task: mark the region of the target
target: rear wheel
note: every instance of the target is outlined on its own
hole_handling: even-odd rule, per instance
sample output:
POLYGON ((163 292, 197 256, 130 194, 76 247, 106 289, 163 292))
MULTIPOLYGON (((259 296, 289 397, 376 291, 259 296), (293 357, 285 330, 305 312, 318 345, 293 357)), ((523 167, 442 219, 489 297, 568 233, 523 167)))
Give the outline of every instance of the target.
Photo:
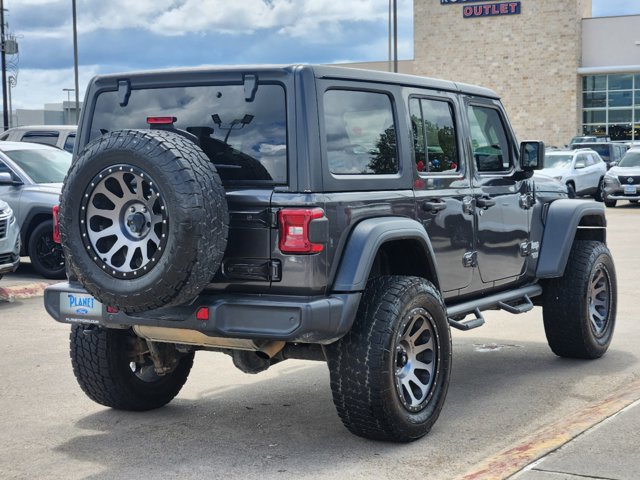
POLYGON ((408 442, 424 436, 431 428, 437 419, 443 406, 449 383, 451 367, 451 337, 444 306, 440 294, 430 282, 414 277, 386 276, 370 281, 364 294, 355 323, 347 335, 327 348, 327 352, 334 403, 345 426, 354 434, 371 439, 401 442, 408 442))
POLYGON ((87 396, 99 404, 117 409, 141 411, 159 408, 172 400, 179 392, 186 381, 193 363, 194 353, 182 354, 174 352, 177 361, 172 370, 164 375, 157 375, 148 352, 144 347, 144 342, 129 330, 101 329, 86 330, 82 325, 74 325, 71 330, 70 339, 70 352, 74 373, 80 386, 87 396))
POLYGON ((41 223, 34 228, 29 238, 28 249, 28 253, 33 267, 36 272, 46 278, 57 279, 65 278, 65 260, 63 250, 60 244, 55 243, 53 239, 53 220, 48 220, 41 223))
POLYGON ((599 358, 606 352, 611 342, 616 320, 617 288, 616 274, 612 258, 608 249, 602 242, 592 241, 575 241, 563 277, 547 281, 544 287, 543 302, 543 317, 546 336, 552 351, 558 356, 589 359, 599 358))

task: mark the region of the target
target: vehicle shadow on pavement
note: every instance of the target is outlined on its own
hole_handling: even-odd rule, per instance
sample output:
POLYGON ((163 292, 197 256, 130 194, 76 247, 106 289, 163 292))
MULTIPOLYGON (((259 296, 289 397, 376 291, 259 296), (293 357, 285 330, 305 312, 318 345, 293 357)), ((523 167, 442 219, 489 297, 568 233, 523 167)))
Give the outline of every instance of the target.
MULTIPOLYGON (((196 478, 343 478, 348 475, 364 478, 396 477, 398 471, 430 471, 429 478, 450 478, 465 472, 448 470, 452 464, 460 466, 460 457, 466 458, 465 469, 531 431, 606 394, 611 385, 597 380, 634 363, 631 354, 612 349, 598 362, 561 359, 551 353, 545 343, 503 342, 499 344, 483 339, 463 337, 454 343, 454 371, 446 405, 439 420, 426 438, 409 444, 393 444, 368 441, 350 434, 341 424, 332 402, 326 365, 292 361, 277 365, 269 371, 270 379, 238 376, 240 384, 229 384, 217 389, 196 390, 195 400, 182 394, 163 409, 140 413, 124 412, 106 409, 79 419, 75 427, 87 431, 54 449, 78 461, 101 465, 101 472, 89 478, 150 478, 154 476, 196 478), (588 390, 575 389, 578 384, 591 386, 588 390)), ((200 370, 189 382, 207 385, 200 370)), ((206 361, 204 354, 195 361, 206 361)))

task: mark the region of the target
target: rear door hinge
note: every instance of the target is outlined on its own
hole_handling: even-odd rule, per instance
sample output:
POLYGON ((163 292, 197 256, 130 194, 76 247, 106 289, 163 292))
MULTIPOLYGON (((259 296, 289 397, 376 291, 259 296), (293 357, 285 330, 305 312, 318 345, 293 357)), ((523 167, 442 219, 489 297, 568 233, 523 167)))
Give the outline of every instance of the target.
POLYGON ((519 248, 520 252, 520 256, 525 257, 531 255, 532 251, 532 243, 529 241, 525 241, 520 244, 519 248))

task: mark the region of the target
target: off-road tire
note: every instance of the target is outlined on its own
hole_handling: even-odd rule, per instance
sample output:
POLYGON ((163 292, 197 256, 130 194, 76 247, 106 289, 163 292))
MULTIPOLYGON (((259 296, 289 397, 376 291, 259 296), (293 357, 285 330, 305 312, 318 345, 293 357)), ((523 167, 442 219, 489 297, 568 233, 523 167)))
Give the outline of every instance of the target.
POLYGON ((612 339, 616 319, 617 285, 615 268, 610 252, 604 243, 596 241, 575 241, 571 251, 563 277, 547 280, 543 286, 544 290, 542 302, 545 333, 551 350, 558 356, 574 358, 591 359, 599 358, 607 351, 612 339))
POLYGON ((604 202, 605 206, 609 208, 613 208, 616 207, 617 201, 615 200, 607 200, 605 197, 604 202))
POLYGON ((131 344, 135 338, 130 330, 104 329, 85 330, 86 326, 72 325, 70 337, 70 354, 74 373, 79 384, 86 395, 94 401, 102 405, 120 410, 143 411, 162 407, 173 399, 179 392, 186 381, 193 363, 194 353, 186 354, 181 357, 175 370, 163 376, 155 376, 151 372, 151 381, 142 380, 131 368, 131 344))
POLYGON ((65 278, 65 261, 61 246, 53 241, 53 220, 48 220, 40 223, 34 228, 29 237, 28 246, 28 252, 32 266, 37 273, 42 276, 51 279, 60 279, 65 278))
MULTIPOLYGON (((448 390, 451 368, 451 336, 442 298, 436 288, 428 281, 416 277, 384 276, 370 281, 362 298, 355 322, 348 334, 340 340, 326 348, 334 404, 343 423, 352 433, 369 439, 399 442, 413 441, 427 434, 440 414, 448 390), (416 357, 422 361, 428 361, 433 368, 429 387, 425 388, 424 399, 413 407, 407 406, 407 397, 401 394, 401 373, 403 369, 399 349, 400 339, 411 333, 405 328, 417 329, 420 318, 428 328, 433 348, 424 352, 430 359, 424 356, 416 357)), ((414 351, 418 343, 427 346, 424 330, 415 340, 414 351)))
POLYGON ((74 162, 66 178, 59 211, 61 240, 70 269, 87 291, 103 303, 126 312, 138 312, 186 302, 198 295, 210 281, 218 269, 226 247, 228 232, 228 214, 224 190, 216 169, 199 147, 187 138, 173 132, 156 130, 122 130, 106 134, 87 145, 74 162), (101 251, 99 242, 106 239, 91 239, 112 228, 91 226, 94 220, 104 222, 97 213, 105 212, 116 231, 111 238, 114 250, 101 251), (135 238, 130 227, 128 213, 137 209, 136 215, 149 215, 136 228, 147 228, 146 237, 135 238), (96 205, 100 195, 108 189, 107 199, 114 207, 98 212, 96 205), (125 246, 117 251, 116 242, 120 242, 125 246))

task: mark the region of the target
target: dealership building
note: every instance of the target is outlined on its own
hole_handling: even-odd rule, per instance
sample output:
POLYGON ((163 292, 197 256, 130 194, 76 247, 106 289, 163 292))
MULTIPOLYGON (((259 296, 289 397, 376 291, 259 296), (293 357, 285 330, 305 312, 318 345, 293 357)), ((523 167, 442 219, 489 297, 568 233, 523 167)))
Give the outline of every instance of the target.
POLYGON ((517 1, 441 0, 414 0, 414 60, 409 70, 415 74, 486 86, 499 93, 520 139, 541 139, 550 145, 564 146, 576 134, 607 134, 614 140, 640 140, 640 16, 628 16, 592 18, 592 0, 521 0, 517 1))

